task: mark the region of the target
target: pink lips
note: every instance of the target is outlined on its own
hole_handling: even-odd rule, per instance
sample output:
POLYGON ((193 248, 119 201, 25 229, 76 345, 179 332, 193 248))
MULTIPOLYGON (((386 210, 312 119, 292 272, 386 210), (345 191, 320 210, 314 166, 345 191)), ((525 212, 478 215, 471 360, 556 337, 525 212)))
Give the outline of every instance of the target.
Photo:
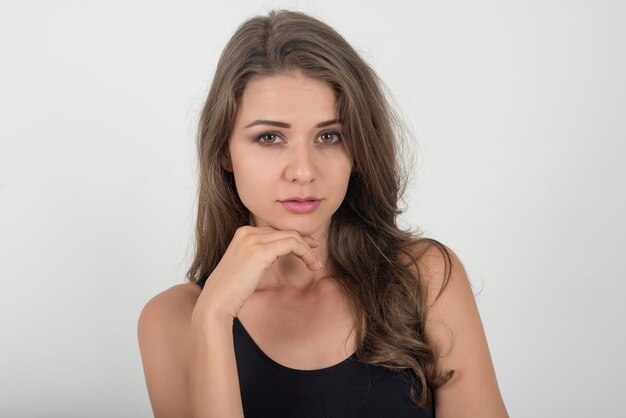
POLYGON ((303 201, 297 201, 288 200, 280 202, 286 208, 292 212, 297 213, 309 213, 315 210, 320 204, 321 200, 303 201))

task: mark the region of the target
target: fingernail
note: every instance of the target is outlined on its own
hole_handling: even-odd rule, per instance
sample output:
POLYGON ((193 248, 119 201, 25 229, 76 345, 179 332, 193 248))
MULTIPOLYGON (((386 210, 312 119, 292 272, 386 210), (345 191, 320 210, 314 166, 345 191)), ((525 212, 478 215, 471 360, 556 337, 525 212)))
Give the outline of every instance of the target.
POLYGON ((317 263, 318 267, 321 268, 323 267, 321 262, 318 258, 317 263))

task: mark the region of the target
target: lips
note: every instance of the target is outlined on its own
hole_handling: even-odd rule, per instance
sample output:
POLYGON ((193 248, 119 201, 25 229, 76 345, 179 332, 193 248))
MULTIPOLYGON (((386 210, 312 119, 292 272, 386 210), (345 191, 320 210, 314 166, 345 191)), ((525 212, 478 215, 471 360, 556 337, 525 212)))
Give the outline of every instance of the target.
POLYGON ((320 199, 316 197, 312 196, 306 196, 302 197, 298 196, 294 196, 280 201, 285 202, 289 201, 294 202, 302 202, 319 201, 320 199))
POLYGON ((293 213, 300 214, 306 214, 314 211, 320 206, 321 202, 320 200, 301 201, 288 200, 284 201, 281 201, 282 205, 288 210, 293 213))

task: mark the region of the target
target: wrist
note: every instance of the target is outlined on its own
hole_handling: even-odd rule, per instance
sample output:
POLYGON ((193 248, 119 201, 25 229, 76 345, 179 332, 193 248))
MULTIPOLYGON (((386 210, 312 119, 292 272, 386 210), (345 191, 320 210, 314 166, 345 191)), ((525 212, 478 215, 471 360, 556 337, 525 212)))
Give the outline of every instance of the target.
POLYGON ((219 312, 213 311, 198 318, 192 318, 192 324, 191 326, 193 334, 202 338, 213 337, 217 334, 222 334, 225 332, 232 335, 232 330, 234 319, 232 315, 219 312))

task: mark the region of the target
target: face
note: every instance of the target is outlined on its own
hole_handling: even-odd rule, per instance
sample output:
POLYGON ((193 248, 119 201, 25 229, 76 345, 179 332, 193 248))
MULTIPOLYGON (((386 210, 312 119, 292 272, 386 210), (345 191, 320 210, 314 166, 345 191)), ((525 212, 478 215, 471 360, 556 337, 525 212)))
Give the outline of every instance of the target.
POLYGON ((304 235, 325 235, 332 215, 339 207, 345 196, 352 167, 352 163, 343 143, 341 126, 336 120, 334 91, 327 83, 306 77, 297 71, 284 75, 277 75, 254 78, 248 82, 239 104, 234 127, 229 142, 229 155, 223 160, 223 168, 234 173, 238 195, 250 212, 252 226, 270 226, 280 230, 295 230, 304 235), (293 213, 280 202, 294 196, 313 196, 320 199, 319 207, 308 213, 293 213))

